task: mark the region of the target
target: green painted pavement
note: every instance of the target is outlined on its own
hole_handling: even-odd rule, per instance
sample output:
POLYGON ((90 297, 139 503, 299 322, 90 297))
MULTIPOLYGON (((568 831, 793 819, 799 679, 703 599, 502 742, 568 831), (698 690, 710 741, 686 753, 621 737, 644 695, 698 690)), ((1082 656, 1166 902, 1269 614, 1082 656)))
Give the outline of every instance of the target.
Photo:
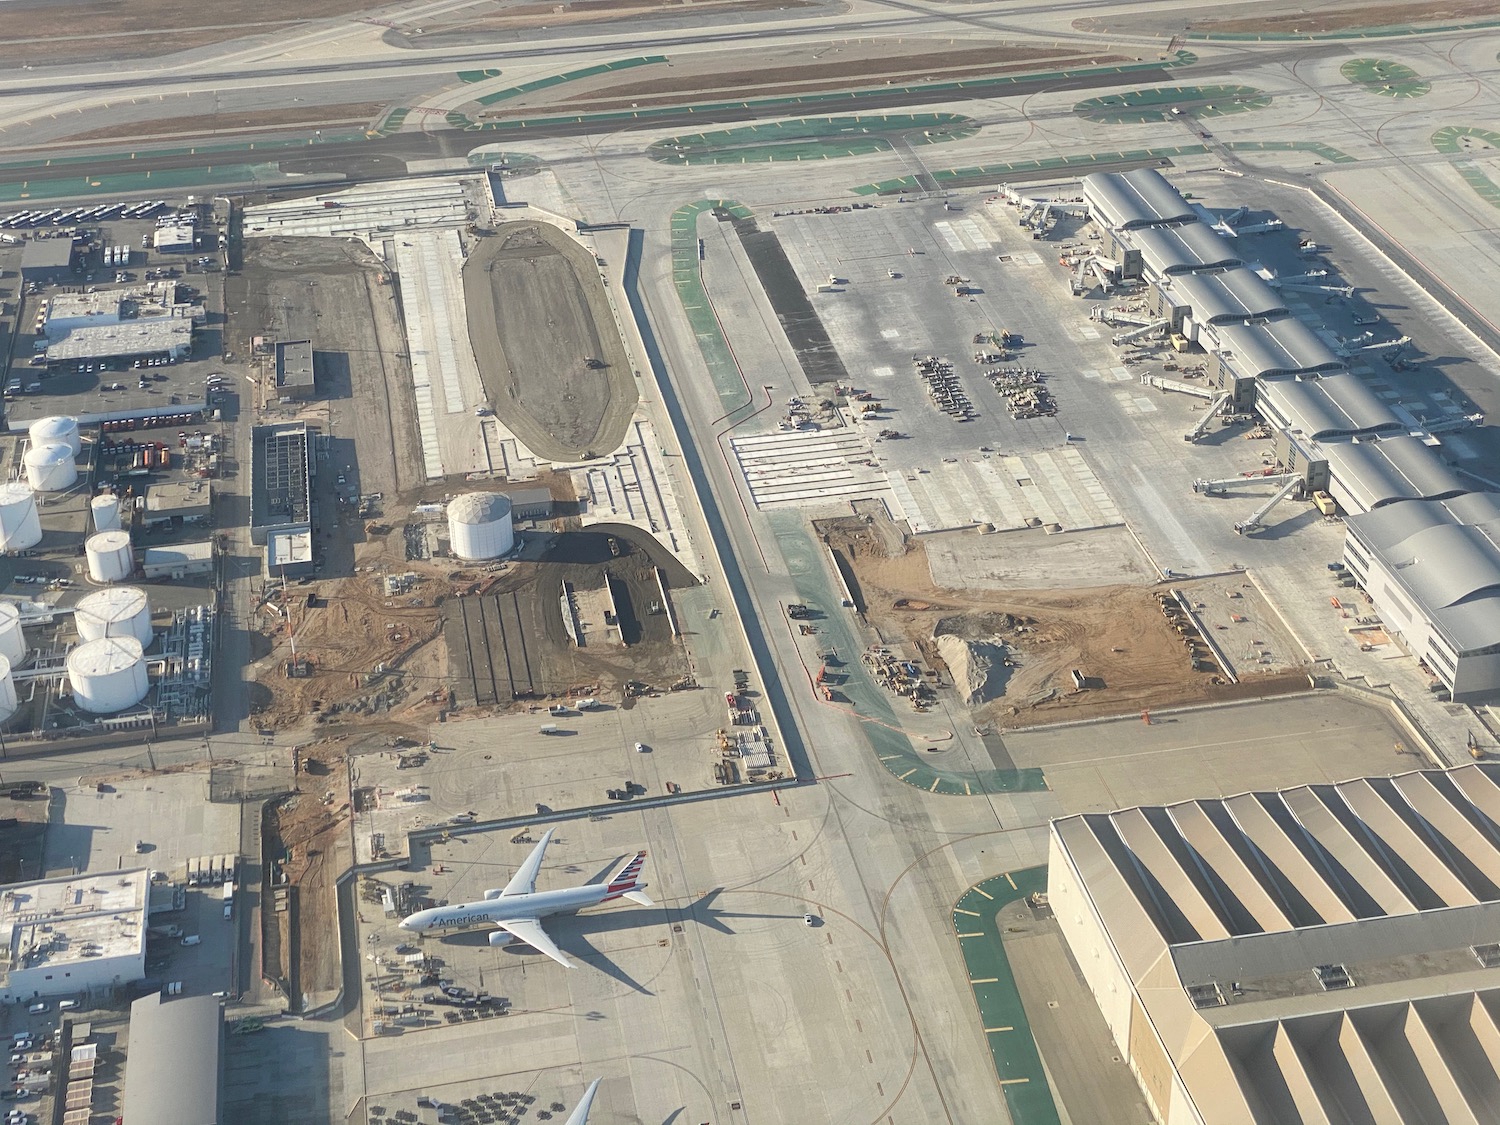
POLYGON ((478 70, 469 70, 458 72, 457 76, 460 81, 467 84, 477 83, 498 77, 503 73, 499 68, 487 68, 478 70))
POLYGON ((1313 153, 1328 161, 1336 163, 1347 163, 1356 162, 1356 158, 1336 148, 1320 142, 1294 141, 1231 141, 1222 143, 1222 147, 1233 152, 1282 151, 1303 151, 1313 153))
POLYGON ((952 919, 983 1029, 1013 1125, 1060 1125, 1060 1119, 998 929, 996 914, 1005 904, 1046 889, 1046 867, 1040 866, 992 877, 970 888, 953 907, 952 919))
POLYGON ((1108 124, 1135 124, 1168 119, 1173 107, 1190 105, 1195 117, 1212 117, 1264 108, 1273 103, 1270 95, 1251 87, 1235 85, 1214 85, 1208 86, 1162 87, 1136 90, 1101 96, 1080 101, 1074 107, 1074 112, 1092 121, 1108 124))
POLYGON ((684 165, 813 160, 889 151, 893 146, 885 134, 903 135, 910 144, 934 144, 966 138, 978 132, 979 126, 972 118, 953 113, 926 113, 836 117, 801 118, 665 138, 650 145, 645 152, 654 161, 684 165))
MULTIPOLYGON (((1009 175, 1039 171, 1066 170, 1092 166, 1165 159, 1182 156, 1201 155, 1208 151, 1204 145, 1185 145, 1099 153, 1077 154, 1031 160, 992 164, 968 168, 938 170, 931 174, 936 182, 955 186, 966 182, 1000 178, 1009 175)), ((851 192, 858 195, 889 194, 920 189, 914 177, 902 177, 854 187, 851 192)))
POLYGON ((411 111, 409 107, 396 107, 389 111, 380 124, 365 134, 370 137, 385 137, 397 133, 404 125, 406 119, 411 111))
POLYGON ((738 366, 721 331, 718 320, 703 286, 697 248, 697 219, 703 212, 723 209, 736 218, 748 218, 752 215, 743 205, 727 200, 703 200, 678 208, 671 216, 671 241, 674 286, 721 402, 728 413, 751 405, 738 366))
MULTIPOLYGON (((1446 126, 1436 131, 1429 140, 1439 153, 1459 153, 1473 147, 1465 144, 1464 140, 1475 140, 1488 149, 1500 149, 1500 133, 1476 127, 1460 126, 1446 126)), ((1494 207, 1500 208, 1500 186, 1482 170, 1470 164, 1456 163, 1453 167, 1482 200, 1494 207)))
POLYGON ((1487 19, 1445 24, 1396 24, 1313 33, 1289 32, 1186 32, 1184 37, 1191 40, 1241 42, 1276 42, 1390 38, 1436 34, 1457 31, 1494 29, 1500 26, 1500 20, 1487 19))
POLYGON ((1439 153, 1457 153, 1467 148, 1462 142, 1467 138, 1479 140, 1487 147, 1500 149, 1500 133, 1476 127, 1460 126, 1446 126, 1436 131, 1429 140, 1439 153))
POLYGON ((667 55, 653 55, 636 57, 595 65, 534 80, 478 97, 474 100, 481 105, 490 105, 531 92, 606 73, 667 62, 667 55))
POLYGON ((1374 94, 1397 98, 1412 98, 1424 96, 1431 91, 1431 84, 1420 77, 1416 71, 1403 64, 1389 60, 1369 58, 1357 58, 1342 64, 1340 71, 1344 78, 1374 94))
POLYGON ((116 172, 40 181, 0 182, 0 201, 10 202, 54 198, 127 193, 233 184, 287 182, 275 164, 228 163, 203 167, 134 172, 116 172))
POLYGON ((1065 80, 1097 76, 1148 72, 1190 66, 1199 60, 1192 51, 1178 50, 1173 57, 1162 61, 998 76, 933 83, 919 83, 901 87, 885 86, 866 89, 711 103, 693 106, 656 107, 635 110, 603 112, 522 120, 478 123, 457 110, 446 115, 450 127, 463 130, 536 128, 567 124, 616 125, 693 113, 708 114, 728 110, 764 109, 772 113, 780 113, 803 106, 852 105, 875 98, 887 99, 894 94, 928 94, 934 92, 979 92, 1039 81, 1065 80))

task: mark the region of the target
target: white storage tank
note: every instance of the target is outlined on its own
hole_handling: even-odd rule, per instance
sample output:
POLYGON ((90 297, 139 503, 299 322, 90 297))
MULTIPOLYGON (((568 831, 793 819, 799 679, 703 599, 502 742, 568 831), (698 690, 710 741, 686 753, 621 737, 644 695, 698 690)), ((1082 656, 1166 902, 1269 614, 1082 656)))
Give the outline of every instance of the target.
POLYGON ((67 443, 52 442, 40 445, 30 445, 23 459, 29 484, 36 491, 50 492, 66 490, 76 482, 77 474, 74 451, 67 443))
POLYGON ((10 662, 0 655, 0 724, 7 722, 15 713, 18 708, 18 699, 10 662))
POLYGON ((91 512, 95 530, 100 532, 120 529, 122 525, 119 498, 109 493, 94 496, 90 504, 91 512))
POLYGON ((66 444, 75 456, 81 452, 81 442, 78 419, 70 416, 52 416, 37 420, 29 426, 28 432, 32 446, 39 446, 54 443, 66 444))
POLYGON ((27 653, 27 645, 18 607, 11 602, 0 602, 0 653, 8 662, 9 666, 19 665, 24 661, 27 653))
POLYGON ((135 568, 129 533, 123 530, 97 532, 85 541, 85 551, 90 578, 97 582, 107 583, 121 581, 129 577, 135 568))
POLYGON ((447 506, 451 549, 459 559, 472 560, 494 559, 508 553, 514 548, 514 533, 512 523, 512 506, 508 496, 496 493, 471 493, 456 498, 447 506))
POLYGON ((76 628, 82 641, 91 641, 109 637, 132 637, 144 648, 149 647, 153 639, 149 601, 145 592, 137 587, 121 586, 98 591, 81 598, 74 610, 76 628))
POLYGON ((41 541, 42 533, 34 493, 28 485, 20 482, 10 482, 0 486, 0 550, 11 551, 23 551, 35 546, 41 541))
POLYGON ((138 704, 146 695, 148 688, 147 669, 140 642, 133 637, 116 636, 83 642, 70 652, 67 659, 68 680, 77 706, 82 710, 96 714, 113 714, 138 704))

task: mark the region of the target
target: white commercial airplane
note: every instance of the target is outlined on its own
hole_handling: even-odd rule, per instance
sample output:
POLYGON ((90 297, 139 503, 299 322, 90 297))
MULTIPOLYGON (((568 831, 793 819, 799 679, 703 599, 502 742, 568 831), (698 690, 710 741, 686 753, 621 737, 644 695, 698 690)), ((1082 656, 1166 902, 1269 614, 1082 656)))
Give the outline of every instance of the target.
POLYGON ((425 935, 480 926, 496 926, 500 932, 489 935, 490 945, 504 945, 513 937, 570 969, 574 965, 545 933, 540 920, 548 915, 573 912, 597 904, 623 898, 647 907, 655 905, 641 890, 647 884, 637 881, 647 855, 643 850, 625 863, 608 881, 559 890, 537 892, 535 886, 539 869, 554 831, 549 828, 505 888, 487 890, 482 901, 432 908, 414 913, 401 921, 400 928, 425 935))
POLYGON ((603 1078, 594 1080, 586 1091, 583 1097, 563 1125, 587 1125, 587 1121, 595 1095, 603 1078))

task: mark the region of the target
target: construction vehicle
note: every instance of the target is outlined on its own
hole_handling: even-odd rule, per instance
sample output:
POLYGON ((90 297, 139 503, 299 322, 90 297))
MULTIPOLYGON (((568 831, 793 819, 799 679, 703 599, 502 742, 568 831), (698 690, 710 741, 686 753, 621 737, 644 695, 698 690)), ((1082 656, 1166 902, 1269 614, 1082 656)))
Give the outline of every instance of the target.
POLYGON ((805 619, 811 617, 812 612, 807 605, 800 603, 790 603, 787 607, 787 614, 790 619, 795 620, 805 619))

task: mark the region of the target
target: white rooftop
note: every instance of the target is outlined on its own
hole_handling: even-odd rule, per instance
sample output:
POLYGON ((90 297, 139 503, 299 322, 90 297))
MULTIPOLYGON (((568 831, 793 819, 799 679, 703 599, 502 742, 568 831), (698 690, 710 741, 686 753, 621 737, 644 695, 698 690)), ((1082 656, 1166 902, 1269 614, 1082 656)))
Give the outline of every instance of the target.
POLYGON ((5 973, 47 965, 62 966, 104 958, 129 956, 139 952, 144 945, 149 874, 144 868, 13 884, 0 888, 0 935, 5 941, 5 973))

